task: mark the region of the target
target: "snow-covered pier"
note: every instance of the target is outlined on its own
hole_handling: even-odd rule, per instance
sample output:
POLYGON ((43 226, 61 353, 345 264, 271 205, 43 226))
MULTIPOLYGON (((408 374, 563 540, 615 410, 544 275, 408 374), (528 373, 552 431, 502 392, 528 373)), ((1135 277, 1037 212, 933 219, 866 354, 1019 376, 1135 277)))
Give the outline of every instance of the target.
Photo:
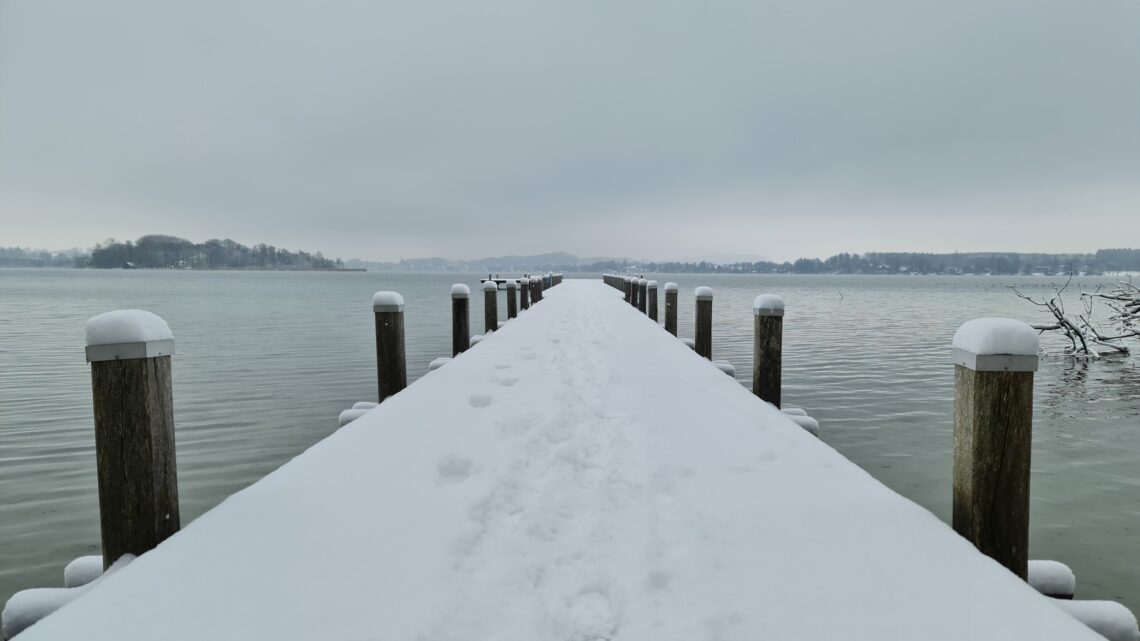
POLYGON ((922 508, 899 496, 700 356, 600 281, 565 280, 529 309, 260 481, 229 498, 153 549, 95 583, 84 595, 20 634, 20 639, 148 640, 265 639, 518 640, 713 640, 806 639, 1099 640, 1099 636, 922 508))

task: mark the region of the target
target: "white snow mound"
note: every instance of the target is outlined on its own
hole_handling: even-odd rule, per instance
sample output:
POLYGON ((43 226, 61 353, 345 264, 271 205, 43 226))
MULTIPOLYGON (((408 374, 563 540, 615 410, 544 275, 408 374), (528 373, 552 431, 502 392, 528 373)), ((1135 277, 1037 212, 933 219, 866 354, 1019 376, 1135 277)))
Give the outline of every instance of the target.
POLYGON ((108 312, 95 316, 87 321, 85 328, 87 346, 173 340, 173 334, 165 320, 149 311, 133 309, 127 309, 108 312))
POLYGON ((385 305, 396 306, 401 306, 405 304, 403 296, 397 292, 389 291, 379 291, 373 294, 372 304, 375 306, 385 305))
POLYGON ((1013 355, 1036 356, 1038 352, 1038 336, 1036 331, 1027 324, 1019 320, 1006 318, 979 318, 967 322, 960 326, 953 338, 953 347, 978 355, 1013 355))

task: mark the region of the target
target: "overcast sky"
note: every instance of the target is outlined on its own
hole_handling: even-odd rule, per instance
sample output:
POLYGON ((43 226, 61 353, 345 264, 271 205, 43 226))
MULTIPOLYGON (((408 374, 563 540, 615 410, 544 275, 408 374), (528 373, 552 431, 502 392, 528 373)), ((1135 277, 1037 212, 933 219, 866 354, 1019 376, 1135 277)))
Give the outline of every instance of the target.
POLYGON ((1106 246, 1140 246, 1140 0, 578 0, 382 1, 184 0, 0 0, 0 244, 58 249, 163 232, 199 241, 217 236, 371 260, 423 256, 469 257, 562 250, 585 256, 683 257, 745 253, 779 259, 876 250, 1084 251, 1106 246))

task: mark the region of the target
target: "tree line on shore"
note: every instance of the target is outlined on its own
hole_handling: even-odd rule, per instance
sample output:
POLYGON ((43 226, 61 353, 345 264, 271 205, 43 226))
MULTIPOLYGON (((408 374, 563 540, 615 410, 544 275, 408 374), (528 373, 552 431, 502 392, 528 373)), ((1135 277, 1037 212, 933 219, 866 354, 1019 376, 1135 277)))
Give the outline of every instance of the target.
POLYGON ((1107 272, 1140 271, 1140 249, 1102 249, 1090 254, 998 253, 957 253, 947 254, 900 252, 873 252, 862 254, 841 253, 825 259, 805 258, 779 263, 770 261, 742 262, 728 264, 665 262, 605 261, 561 267, 563 271, 596 272, 622 272, 631 270, 656 273, 728 273, 863 274, 989 274, 998 275, 1079 273, 1097 275, 1107 272))
POLYGON ((313 254, 303 251, 293 251, 264 244, 246 246, 229 239, 213 239, 198 243, 168 235, 146 235, 135 241, 117 241, 113 239, 97 244, 89 256, 76 259, 76 267, 117 268, 121 267, 183 269, 258 269, 313 270, 338 269, 344 266, 340 259, 328 259, 319 251, 313 254))
MULTIPOLYGON (((862 254, 840 253, 826 259, 806 258, 782 262, 765 261, 729 263, 662 261, 635 261, 624 259, 578 261, 570 254, 506 257, 476 261, 453 261, 442 259, 415 259, 391 263, 365 263, 351 259, 349 266, 384 271, 484 271, 489 269, 501 272, 535 270, 586 273, 638 271, 659 273, 884 274, 987 274, 1000 275, 1073 273, 1095 275, 1107 272, 1140 271, 1140 249, 1100 249, 1093 253, 1052 254, 1040 253, 988 252, 959 253, 871 252, 862 254)), ((211 239, 200 244, 168 235, 146 235, 133 242, 110 239, 98 244, 89 254, 76 249, 56 253, 0 246, 0 267, 54 267, 67 266, 105 268, 135 267, 143 268, 328 270, 345 268, 342 259, 328 259, 320 252, 293 251, 264 244, 246 246, 232 240, 211 239)))

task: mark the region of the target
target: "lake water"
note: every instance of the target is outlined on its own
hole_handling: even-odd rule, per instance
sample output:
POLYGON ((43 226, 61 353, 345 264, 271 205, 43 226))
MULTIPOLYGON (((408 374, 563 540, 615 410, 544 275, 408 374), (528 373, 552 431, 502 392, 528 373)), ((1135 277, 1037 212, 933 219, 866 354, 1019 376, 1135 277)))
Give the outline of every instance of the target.
MULTIPOLYGON (((142 307, 165 317, 175 333, 174 386, 181 507, 184 524, 336 430, 336 415, 356 401, 376 399, 371 293, 382 288, 400 291, 405 296, 409 379, 421 377, 434 357, 450 355, 450 285, 458 281, 477 286, 479 274, 326 273, 44 270, 0 270, 0 603, 23 587, 62 585, 62 567, 76 556, 99 553, 99 533, 89 369, 83 358, 83 323, 92 315, 117 308, 142 307)), ((785 299, 784 405, 804 407, 821 422, 821 438, 889 486, 948 521, 950 514, 953 376, 948 349, 953 332, 963 321, 982 316, 1009 316, 1040 321, 1037 310, 1015 297, 1004 285, 1013 282, 1035 294, 1048 291, 1049 279, 1038 277, 959 277, 692 275, 650 275, 680 284, 679 333, 693 336, 693 288, 704 284, 714 288, 714 358, 732 361, 746 386, 751 378, 751 300, 758 293, 780 293, 785 299)), ((1036 378, 1031 520, 1031 557, 1066 561, 1078 575, 1078 597, 1116 599, 1140 613, 1140 469, 1140 370, 1130 358, 1085 362, 1045 357, 1036 378)), ((476 289, 471 313, 473 333, 482 333, 482 297, 476 289)), ((1110 281, 1090 278, 1084 285, 1110 281)))

